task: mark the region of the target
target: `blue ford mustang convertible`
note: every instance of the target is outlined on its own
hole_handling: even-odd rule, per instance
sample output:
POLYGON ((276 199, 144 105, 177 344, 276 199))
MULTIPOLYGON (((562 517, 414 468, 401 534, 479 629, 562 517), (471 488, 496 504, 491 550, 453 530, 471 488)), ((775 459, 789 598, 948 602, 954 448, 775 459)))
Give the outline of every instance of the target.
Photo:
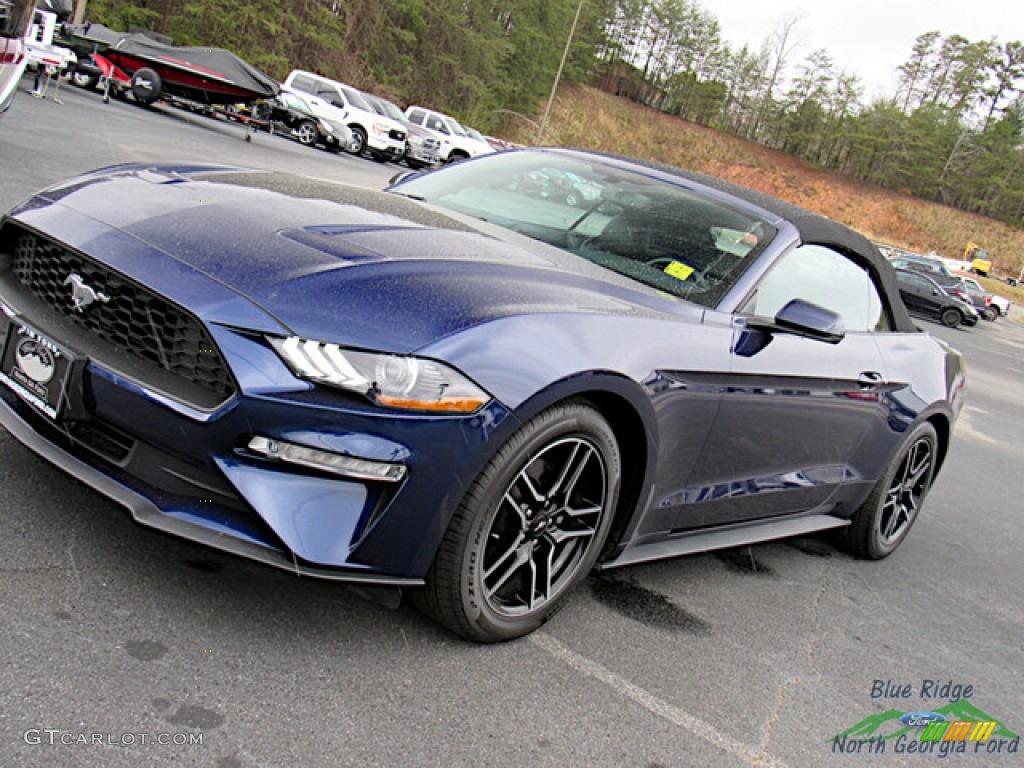
POLYGON ((25 445, 119 504, 145 525, 305 575, 403 588, 424 610, 461 636, 487 642, 515 638, 538 628, 590 570, 842 527, 852 552, 868 558, 884 558, 903 542, 946 455, 965 387, 961 356, 910 323, 891 269, 869 241, 842 226, 764 195, 668 167, 577 151, 547 149, 504 152, 398 180, 384 193, 254 170, 216 166, 118 166, 79 177, 41 192, 0 221, 0 422, 25 445), (527 180, 572 175, 593 190, 586 201, 567 200, 527 180))

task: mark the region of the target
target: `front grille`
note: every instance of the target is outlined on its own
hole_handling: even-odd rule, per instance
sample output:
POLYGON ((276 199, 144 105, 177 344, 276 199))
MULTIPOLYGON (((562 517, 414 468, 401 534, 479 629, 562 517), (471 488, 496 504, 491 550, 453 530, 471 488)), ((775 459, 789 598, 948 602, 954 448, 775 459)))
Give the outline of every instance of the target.
POLYGON ((431 138, 424 138, 423 145, 424 149, 429 150, 437 150, 440 148, 441 144, 439 140, 431 138))
POLYGON ((235 393, 235 385, 221 354, 207 331, 197 319, 175 304, 108 267, 53 241, 19 228, 14 233, 12 270, 18 280, 46 305, 124 353, 192 383, 221 403, 235 393), (73 306, 73 274, 93 292, 103 295, 78 311, 73 306))
POLYGON ((396 129, 391 129, 389 132, 389 137, 394 140, 399 141, 403 141, 406 137, 406 132, 396 129))

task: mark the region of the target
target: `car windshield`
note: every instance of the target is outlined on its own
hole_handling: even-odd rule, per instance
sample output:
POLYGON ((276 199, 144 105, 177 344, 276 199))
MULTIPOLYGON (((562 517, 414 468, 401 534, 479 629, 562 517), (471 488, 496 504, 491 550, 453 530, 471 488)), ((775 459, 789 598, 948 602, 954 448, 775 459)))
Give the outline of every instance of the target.
POLYGON ((375 111, 362 96, 359 92, 349 87, 343 87, 342 90, 349 103, 353 106, 364 111, 371 112, 375 111))
POLYGON ((281 92, 282 100, 285 106, 294 110, 302 112, 306 114, 312 114, 312 109, 305 100, 295 94, 281 92))
POLYGON ((400 110, 392 103, 382 98, 376 97, 375 100, 375 105, 378 105, 381 109, 382 114, 400 122, 405 123, 407 119, 404 113, 400 110))
POLYGON ((444 117, 443 120, 448 127, 451 133, 458 136, 468 137, 462 126, 452 118, 448 117, 444 117))
POLYGON ((775 229, 765 221, 683 186, 689 183, 681 177, 678 184, 592 159, 553 152, 516 151, 493 154, 408 180, 393 188, 393 192, 498 225, 557 247, 658 290, 708 306, 715 306, 775 235, 775 229))

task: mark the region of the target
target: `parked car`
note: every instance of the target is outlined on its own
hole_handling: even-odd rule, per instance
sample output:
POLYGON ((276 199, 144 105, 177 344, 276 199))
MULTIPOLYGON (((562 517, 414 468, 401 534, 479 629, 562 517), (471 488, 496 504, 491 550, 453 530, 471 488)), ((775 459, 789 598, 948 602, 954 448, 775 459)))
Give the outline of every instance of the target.
POLYGON ((966 386, 961 354, 913 326, 891 268, 868 241, 840 224, 756 192, 673 168, 577 150, 509 150, 408 177, 384 192, 219 165, 123 165, 83 175, 40 192, 0 221, 0 423, 27 447, 128 509, 142 524, 303 575, 402 589, 452 632, 481 641, 507 640, 537 629, 591 570, 832 529, 845 529, 850 550, 865 558, 885 558, 905 540, 944 461, 966 386), (509 189, 516 176, 558 170, 602 188, 601 204, 582 210, 509 189))
POLYGON ((908 310, 913 314, 937 320, 948 327, 963 325, 971 326, 976 325, 979 315, 972 305, 958 297, 947 292, 935 279, 936 275, 929 274, 916 270, 896 269, 899 292, 908 310))
POLYGON ((969 304, 973 304, 965 281, 960 277, 953 275, 948 275, 938 272, 925 272, 928 276, 942 287, 946 292, 951 294, 969 304))
POLYGON ((453 162, 495 152, 495 148, 485 141, 480 141, 468 135, 459 123, 453 118, 442 113, 417 106, 409 106, 405 113, 408 120, 431 131, 444 142, 444 147, 447 151, 444 157, 445 162, 453 162))
POLYGON ((284 87, 291 91, 298 91, 315 96, 345 113, 345 120, 352 134, 349 150, 352 154, 359 155, 365 152, 377 161, 398 160, 405 156, 406 130, 402 124, 378 113, 368 104, 357 89, 340 82, 301 70, 293 70, 284 81, 284 87))
POLYGON ((896 256, 890 257, 890 262, 894 268, 901 269, 908 269, 948 276, 952 274, 941 260, 923 256, 913 255, 904 252, 896 256))
POLYGON ((7 111, 17 91, 17 86, 24 72, 27 62, 24 39, 32 19, 36 0, 0 0, 0 115, 7 111))
POLYGON ((485 135, 484 137, 488 144, 489 144, 497 151, 502 151, 508 149, 513 148, 513 143, 495 136, 485 135))
POLYGON ((997 316, 1006 316, 1009 312, 1011 304, 1010 300, 1004 297, 986 291, 976 278, 968 274, 954 273, 963 280, 971 294, 973 303, 978 307, 977 296, 982 296, 988 307, 996 312, 997 316))
POLYGON ((439 165, 443 162, 442 155, 442 141, 435 133, 409 122, 402 111, 393 103, 381 97, 365 93, 361 94, 375 111, 403 125, 407 133, 404 160, 409 167, 415 169, 439 165))
POLYGON ((290 137, 307 146, 320 145, 330 151, 337 152, 347 149, 352 139, 352 133, 346 125, 317 115, 308 99, 297 93, 283 91, 276 97, 264 102, 266 110, 266 118, 275 132, 290 137))

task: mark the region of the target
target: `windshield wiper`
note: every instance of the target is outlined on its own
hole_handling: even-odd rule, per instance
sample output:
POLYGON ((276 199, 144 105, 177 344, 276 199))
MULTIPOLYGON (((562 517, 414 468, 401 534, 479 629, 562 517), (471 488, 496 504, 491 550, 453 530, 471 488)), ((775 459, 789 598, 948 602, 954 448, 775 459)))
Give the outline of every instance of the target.
POLYGON ((408 193, 395 190, 391 190, 390 193, 396 195, 405 197, 413 200, 422 202, 425 201, 425 197, 418 195, 408 193))

